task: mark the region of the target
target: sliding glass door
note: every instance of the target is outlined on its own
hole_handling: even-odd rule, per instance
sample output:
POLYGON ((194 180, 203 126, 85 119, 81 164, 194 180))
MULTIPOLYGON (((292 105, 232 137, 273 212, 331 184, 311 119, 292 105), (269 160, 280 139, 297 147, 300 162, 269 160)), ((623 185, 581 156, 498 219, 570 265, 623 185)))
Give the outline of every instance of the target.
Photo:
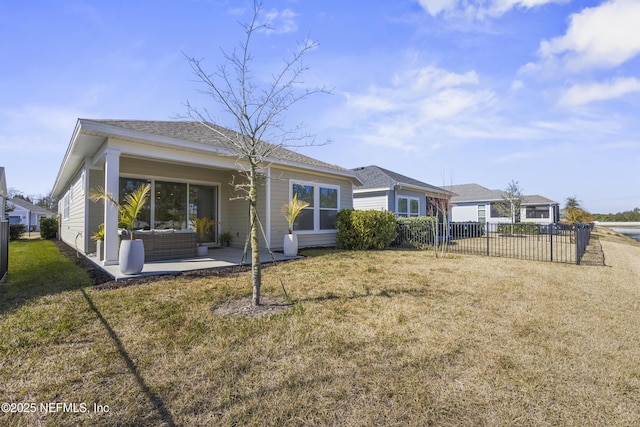
MULTIPOLYGON (((137 187, 150 182, 152 190, 150 201, 143 209, 136 224, 135 229, 182 230, 193 228, 193 219, 206 217, 214 221, 218 221, 218 199, 219 189, 217 185, 206 185, 155 180, 150 180, 122 177, 120 181, 120 200, 123 200, 125 195, 134 191, 137 187)), ((204 242, 213 244, 217 243, 218 233, 218 227, 214 225, 205 237, 204 242)))
MULTIPOLYGON (((202 218, 206 217, 214 221, 218 220, 217 216, 218 208, 218 186, 193 185, 189 185, 189 219, 190 223, 197 218, 202 218)), ((204 241, 208 243, 217 243, 217 225, 212 227, 205 237, 204 241)))

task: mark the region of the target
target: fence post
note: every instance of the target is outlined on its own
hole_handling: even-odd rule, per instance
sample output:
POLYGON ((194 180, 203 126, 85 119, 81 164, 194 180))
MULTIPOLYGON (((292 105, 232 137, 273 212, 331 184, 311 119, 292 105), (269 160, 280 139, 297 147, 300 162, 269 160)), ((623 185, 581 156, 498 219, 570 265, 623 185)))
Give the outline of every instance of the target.
POLYGON ((487 256, 490 256, 490 251, 489 232, 489 224, 487 223, 485 223, 485 227, 486 243, 486 252, 487 256))
POLYGON ((575 224, 574 227, 575 238, 576 248, 576 265, 579 265, 580 261, 581 243, 581 234, 578 227, 578 224, 575 224))
POLYGON ((553 262, 553 233, 554 235, 553 229, 555 225, 554 224, 550 224, 548 228, 549 232, 550 244, 550 261, 553 262))

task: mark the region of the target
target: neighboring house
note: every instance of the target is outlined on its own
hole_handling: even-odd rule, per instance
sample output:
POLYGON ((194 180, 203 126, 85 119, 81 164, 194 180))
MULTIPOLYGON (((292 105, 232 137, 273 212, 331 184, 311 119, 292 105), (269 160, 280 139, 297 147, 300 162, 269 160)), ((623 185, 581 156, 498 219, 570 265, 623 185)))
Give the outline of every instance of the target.
MULTIPOLYGON (((236 184, 244 182, 243 175, 237 171, 243 164, 225 139, 218 133, 197 122, 173 121, 101 120, 79 119, 77 123, 53 189, 53 196, 59 200, 60 238, 85 253, 96 252, 96 243, 89 238, 101 224, 105 223, 104 264, 117 264, 119 240, 117 211, 108 204, 90 202, 89 190, 101 186, 109 193, 120 197, 142 184, 151 183, 150 202, 140 217, 139 227, 143 229, 184 233, 191 232, 191 221, 197 217, 208 217, 219 223, 208 237, 208 245, 217 246, 220 232, 232 234, 234 246, 243 247, 249 230, 249 204, 236 190, 236 184)), ((312 203, 300 216, 294 231, 297 235, 300 247, 333 246, 336 239, 335 216, 339 209, 352 208, 352 188, 360 183, 354 172, 281 148, 276 148, 273 158, 264 159, 263 180, 259 183, 258 206, 260 221, 266 237, 261 238, 261 245, 277 250, 283 248, 283 236, 288 232, 287 223, 281 212, 282 206, 290 201, 294 194, 312 203)), ((225 135, 238 136, 230 130, 212 125, 225 135)))
POLYGON ((449 191, 443 189, 376 166, 368 166, 352 169, 363 184, 354 189, 354 208, 358 210, 380 210, 394 212, 398 216, 406 217, 423 216, 434 216, 438 214, 434 201, 443 201, 442 206, 446 212, 446 201, 454 194, 449 191))
POLYGON ((8 201, 8 205, 13 209, 8 214, 10 224, 24 224, 26 232, 40 232, 40 220, 43 218, 51 218, 56 217, 54 213, 48 210, 18 197, 14 197, 8 201))
MULTIPOLYGON (((504 190, 491 190, 477 184, 449 185, 444 188, 457 194, 451 200, 451 221, 456 222, 489 222, 493 223, 502 222, 511 222, 511 218, 498 208, 499 203, 503 201, 504 190)), ((516 221, 545 224, 559 222, 559 203, 539 195, 527 195, 522 198, 520 211, 516 216, 516 221)))

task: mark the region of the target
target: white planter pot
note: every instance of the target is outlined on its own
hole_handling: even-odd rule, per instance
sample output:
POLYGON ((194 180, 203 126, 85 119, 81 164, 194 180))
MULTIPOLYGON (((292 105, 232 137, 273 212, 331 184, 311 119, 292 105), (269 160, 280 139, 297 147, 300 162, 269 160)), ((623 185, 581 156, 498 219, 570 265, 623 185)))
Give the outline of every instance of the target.
POLYGON ((284 235, 284 244, 283 242, 284 254, 286 256, 296 256, 298 252, 298 246, 297 235, 293 234, 284 235))
POLYGON ((200 245, 198 246, 197 247, 197 256, 207 256, 208 254, 209 247, 204 245, 200 245))
POLYGON ((139 274, 142 270, 144 266, 144 245, 142 240, 134 240, 126 239, 121 241, 119 256, 119 261, 120 271, 124 274, 130 275, 135 274, 139 274))
POLYGON ((104 259, 104 242, 101 240, 97 240, 96 243, 96 257, 99 261, 103 261, 104 259))

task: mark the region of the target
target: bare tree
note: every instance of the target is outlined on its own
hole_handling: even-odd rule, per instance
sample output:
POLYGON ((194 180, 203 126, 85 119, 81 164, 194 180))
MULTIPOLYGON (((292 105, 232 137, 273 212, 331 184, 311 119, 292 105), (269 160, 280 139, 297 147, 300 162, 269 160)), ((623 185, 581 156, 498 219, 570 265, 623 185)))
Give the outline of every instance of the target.
POLYGON ((513 224, 517 222, 523 198, 523 190, 519 185, 519 181, 512 180, 503 192, 501 201, 498 205, 498 209, 501 214, 509 217, 512 224, 511 229, 513 234, 513 224))
POLYGON ((428 203, 432 208, 436 221, 434 222, 432 231, 434 240, 434 251, 436 258, 440 257, 444 257, 447 251, 450 237, 449 232, 449 219, 448 215, 449 207, 449 198, 432 197, 428 197, 428 203))
POLYGON ((237 155, 239 171, 246 177, 246 182, 235 184, 237 189, 242 191, 250 206, 250 243, 252 254, 252 267, 253 305, 260 305, 261 269, 259 251, 259 219, 257 209, 257 188, 261 170, 268 166, 269 162, 281 155, 281 148, 313 145, 313 136, 303 132, 303 126, 299 125, 289 128, 285 125, 284 116, 291 107, 313 94, 331 92, 323 87, 311 88, 303 86, 302 75, 310 68, 302 62, 305 55, 317 47, 317 43, 308 39, 300 43, 290 57, 283 60, 281 67, 271 74, 269 81, 261 82, 254 76, 252 66, 254 59, 251 48, 252 41, 257 33, 270 29, 269 20, 261 22, 262 1, 254 0, 251 20, 246 24, 241 24, 245 36, 238 47, 231 52, 222 51, 223 62, 211 74, 206 71, 201 59, 185 56, 197 80, 206 87, 199 92, 210 96, 230 122, 226 127, 235 132, 228 132, 212 124, 214 121, 206 108, 199 108, 187 103, 188 114, 228 142, 237 155))
POLYGON ((502 200, 498 205, 498 209, 501 214, 509 217, 514 224, 518 219, 518 215, 520 212, 520 207, 522 204, 523 195, 522 194, 522 189, 517 181, 512 180, 507 187, 502 193, 502 200))

